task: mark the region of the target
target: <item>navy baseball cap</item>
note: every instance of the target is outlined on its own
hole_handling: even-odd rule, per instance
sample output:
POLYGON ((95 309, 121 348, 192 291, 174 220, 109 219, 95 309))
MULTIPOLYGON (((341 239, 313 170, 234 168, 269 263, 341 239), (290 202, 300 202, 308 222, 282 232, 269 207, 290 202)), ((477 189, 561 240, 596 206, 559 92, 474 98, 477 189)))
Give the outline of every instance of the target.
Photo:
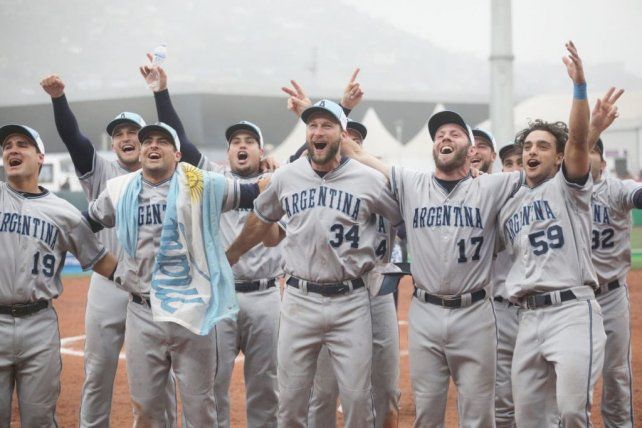
POLYGON ((328 113, 336 119, 340 124, 342 129, 345 130, 347 129, 347 117, 344 112, 342 107, 338 104, 330 100, 324 99, 307 108, 301 115, 301 119, 307 124, 308 121, 311 115, 318 112, 323 112, 328 113))
POLYGON ((110 137, 117 126, 126 123, 134 124, 140 128, 146 127, 146 123, 143 118, 139 115, 135 113, 129 112, 120 112, 113 120, 109 122, 106 128, 106 131, 110 137))
POLYGON ((151 132, 158 132, 170 137, 177 151, 180 151, 180 141, 176 132, 172 127, 162 122, 158 122, 153 124, 147 125, 141 128, 138 133, 138 137, 141 144, 147 137, 151 132))
POLYGON ((491 149, 492 149, 494 153, 496 150, 496 143, 494 138, 491 133, 479 128, 476 128, 472 130, 473 136, 481 137, 482 138, 488 141, 491 145, 491 149))
POLYGON ((432 139, 434 141, 436 132, 442 125, 449 124, 454 124, 459 126, 466 130, 471 144, 474 143, 474 138, 472 131, 470 127, 465 121, 462 116, 455 112, 446 110, 434 114, 429 118, 428 125, 429 132, 432 139))
POLYGON ((512 142, 511 142, 499 149, 499 156, 501 161, 503 162, 506 157, 510 156, 514 153, 520 153, 522 148, 518 146, 512 142))
POLYGON ((260 148, 263 148, 263 139, 261 129, 256 125, 248 121, 241 121, 227 128, 225 132, 225 137, 229 144, 234 134, 239 131, 242 130, 248 131, 256 135, 258 138, 260 148))
POLYGON ((23 135, 31 139, 40 153, 45 154, 44 144, 38 132, 31 128, 25 125, 14 124, 10 124, 4 126, 0 128, 0 145, 3 145, 7 137, 12 134, 18 134, 23 135))
POLYGON ((361 123, 356 121, 349 118, 348 117, 347 128, 347 129, 351 129, 357 132, 361 135, 362 139, 365 139, 367 134, 367 128, 361 123))

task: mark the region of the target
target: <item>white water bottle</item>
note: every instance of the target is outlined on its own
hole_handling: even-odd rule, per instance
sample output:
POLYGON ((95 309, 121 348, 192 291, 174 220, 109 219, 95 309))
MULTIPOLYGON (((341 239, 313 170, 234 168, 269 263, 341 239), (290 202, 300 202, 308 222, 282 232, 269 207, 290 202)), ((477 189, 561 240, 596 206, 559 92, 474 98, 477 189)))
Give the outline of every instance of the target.
POLYGON ((167 48, 165 44, 160 44, 154 49, 153 56, 153 65, 161 65, 165 60, 167 56, 167 48))

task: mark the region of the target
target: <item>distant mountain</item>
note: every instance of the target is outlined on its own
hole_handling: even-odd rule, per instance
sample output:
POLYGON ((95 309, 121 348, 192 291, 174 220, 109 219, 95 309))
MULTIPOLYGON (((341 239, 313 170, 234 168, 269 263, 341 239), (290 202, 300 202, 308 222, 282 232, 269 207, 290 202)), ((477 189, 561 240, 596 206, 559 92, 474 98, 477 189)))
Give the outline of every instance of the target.
MULTIPOLYGON (((148 92, 136 68, 145 61, 144 54, 160 42, 167 43, 169 52, 166 68, 170 74, 170 86, 174 92, 203 92, 278 95, 280 87, 293 78, 300 80, 313 95, 338 97, 354 66, 362 67, 361 81, 370 98, 487 102, 489 69, 488 62, 465 54, 447 52, 426 40, 403 31, 338 1, 314 3, 293 0, 224 2, 220 1, 142 1, 116 0, 101 2, 77 0, 38 2, 3 0, 0 12, 4 32, 0 40, 0 105, 30 104, 47 101, 37 82, 47 73, 59 73, 67 84, 67 92, 75 101, 143 95, 148 92)), ((543 92, 569 91, 569 85, 561 64, 530 63, 527 58, 517 58, 515 79, 517 99, 543 92)), ((590 69, 592 88, 605 87, 613 83, 632 89, 642 89, 642 79, 625 73, 622 64, 607 64, 590 69)))

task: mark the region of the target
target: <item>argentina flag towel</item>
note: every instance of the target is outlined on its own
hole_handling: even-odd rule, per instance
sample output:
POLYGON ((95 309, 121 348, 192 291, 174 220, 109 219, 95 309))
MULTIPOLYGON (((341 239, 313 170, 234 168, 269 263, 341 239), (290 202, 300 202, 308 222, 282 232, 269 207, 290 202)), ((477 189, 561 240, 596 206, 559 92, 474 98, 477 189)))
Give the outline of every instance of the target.
MULTIPOLYGON (((239 311, 235 295, 233 274, 220 239, 220 216, 225 194, 226 180, 222 175, 201 170, 186 163, 179 163, 170 183, 159 246, 155 259, 150 295, 152 313, 155 321, 174 322, 199 335, 207 335, 216 323, 223 318, 234 318, 239 311)), ((116 207, 116 224, 118 240, 129 257, 135 257, 138 239, 138 226, 137 222, 138 198, 142 184, 142 173, 138 171, 109 181, 110 195, 116 207)))

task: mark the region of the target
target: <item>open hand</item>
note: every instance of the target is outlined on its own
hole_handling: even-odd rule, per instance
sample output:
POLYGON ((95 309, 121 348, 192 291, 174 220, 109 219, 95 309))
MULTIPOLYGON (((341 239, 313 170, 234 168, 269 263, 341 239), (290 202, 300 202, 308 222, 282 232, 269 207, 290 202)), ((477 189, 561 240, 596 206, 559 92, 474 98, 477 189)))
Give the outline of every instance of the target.
POLYGON ((591 115, 590 127, 599 133, 601 133, 610 126, 619 115, 618 108, 615 104, 624 92, 624 89, 620 89, 616 91, 616 87, 611 87, 603 97, 597 100, 591 115))
POLYGON ((563 61, 566 66, 569 77, 573 80, 574 84, 582 84, 586 83, 583 67, 582 61, 577 51, 577 49, 572 41, 568 41, 565 46, 569 54, 568 56, 563 57, 563 61))
POLYGON ((294 79, 290 81, 292 88, 286 87, 281 87, 282 91, 289 95, 287 103, 287 108, 298 116, 300 117, 303 111, 312 105, 310 98, 306 95, 302 88, 294 79))
POLYGON ((167 76, 164 70, 161 66, 153 64, 153 57, 150 53, 146 53, 147 57, 149 61, 149 64, 139 67, 140 72, 147 84, 150 89, 154 92, 159 92, 163 91, 167 89, 167 76))

